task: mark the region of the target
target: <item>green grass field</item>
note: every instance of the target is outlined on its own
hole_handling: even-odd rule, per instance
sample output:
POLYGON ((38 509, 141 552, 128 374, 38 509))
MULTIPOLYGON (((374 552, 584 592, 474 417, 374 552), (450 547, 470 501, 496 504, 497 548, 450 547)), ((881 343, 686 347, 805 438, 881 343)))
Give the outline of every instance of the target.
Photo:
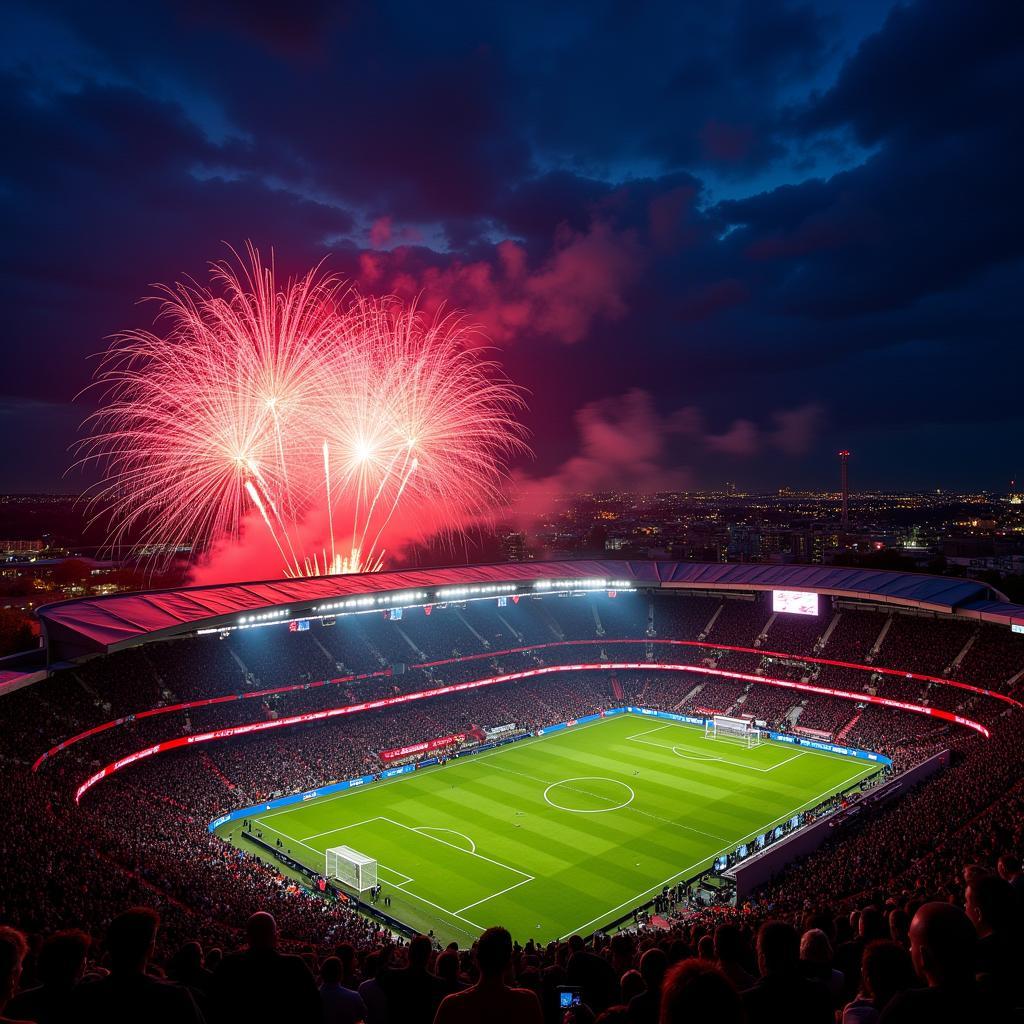
MULTIPOLYGON (((256 819, 267 841, 280 837, 294 859, 323 872, 327 847, 346 845, 376 859, 383 894, 393 897, 389 913, 410 925, 464 943, 492 924, 503 923, 522 941, 589 932, 634 909, 667 884, 692 877, 724 853, 878 770, 877 764, 770 742, 750 749, 735 739, 705 739, 700 728, 624 713, 346 792, 266 813, 256 819)), ((239 821, 218 830, 224 838, 239 841, 239 821)))

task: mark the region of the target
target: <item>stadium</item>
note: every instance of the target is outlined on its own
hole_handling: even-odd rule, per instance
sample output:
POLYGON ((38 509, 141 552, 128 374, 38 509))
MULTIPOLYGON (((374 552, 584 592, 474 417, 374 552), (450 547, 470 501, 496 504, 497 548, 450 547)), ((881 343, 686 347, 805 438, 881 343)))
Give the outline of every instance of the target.
POLYGON ((133 903, 159 907, 163 956, 190 940, 230 949, 250 914, 271 910, 287 945, 308 951, 350 944, 360 954, 422 933, 465 950, 489 925, 504 924, 518 942, 555 951, 573 934, 608 944, 611 936, 657 934, 694 945, 728 920, 749 933, 768 915, 828 917, 872 905, 875 919, 957 889, 965 863, 1013 863, 1021 838, 1020 684, 1024 671, 1024 611, 987 585, 963 579, 831 567, 569 560, 474 566, 201 587, 67 601, 41 609, 48 670, 5 679, 4 919, 36 933, 71 927, 99 929, 133 903))

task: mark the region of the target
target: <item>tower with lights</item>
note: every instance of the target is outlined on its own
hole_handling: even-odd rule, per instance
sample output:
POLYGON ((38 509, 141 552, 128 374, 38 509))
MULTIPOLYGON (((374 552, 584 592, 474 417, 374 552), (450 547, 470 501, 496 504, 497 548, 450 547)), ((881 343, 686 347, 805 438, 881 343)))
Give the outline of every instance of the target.
POLYGON ((841 488, 842 502, 841 525, 844 530, 848 529, 849 525, 849 507, 848 503, 849 499, 848 478, 848 460, 850 456, 850 451, 845 449, 838 452, 841 468, 841 488))

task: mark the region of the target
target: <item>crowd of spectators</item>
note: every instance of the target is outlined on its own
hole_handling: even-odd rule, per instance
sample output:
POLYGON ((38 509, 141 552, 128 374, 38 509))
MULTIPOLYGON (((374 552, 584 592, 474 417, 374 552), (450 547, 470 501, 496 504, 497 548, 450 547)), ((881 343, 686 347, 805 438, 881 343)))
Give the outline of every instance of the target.
POLYGON ((817 642, 829 621, 828 615, 823 619, 811 616, 787 615, 780 613, 771 619, 761 645, 767 650, 777 650, 782 652, 803 651, 813 653, 817 642))
MULTIPOLYGON (((489 602, 414 610, 396 621, 375 613, 339 618, 334 626, 294 632, 278 627, 241 631, 225 639, 202 637, 131 650, 57 673, 51 680, 5 698, 8 727, 0 737, 0 751, 15 759, 33 757, 90 727, 122 717, 126 722, 81 742, 91 764, 97 767, 136 749, 177 736, 299 714, 548 665, 587 661, 666 661, 709 665, 718 669, 783 678, 928 705, 981 719, 1001 709, 992 699, 957 687, 811 662, 815 650, 822 657, 865 662, 886 623, 891 622, 875 664, 942 671, 968 646, 955 673, 998 690, 1024 668, 1024 641, 994 626, 976 626, 925 617, 841 609, 822 650, 818 645, 833 617, 772 616, 767 602, 696 596, 622 594, 614 600, 606 597, 526 599, 503 608, 489 602), (793 648, 790 660, 706 647, 673 646, 658 641, 697 638, 711 624, 707 642, 753 646, 770 621, 763 649, 793 648), (183 702, 230 696, 244 698, 202 707, 167 710, 183 702), (336 684, 333 679, 379 674, 336 684), (163 713, 140 718, 137 713, 156 709, 163 713), (501 654, 511 648, 531 645, 531 649, 501 654)), ((707 683, 704 705, 724 712, 734 708, 744 690, 727 682, 721 690, 707 683)), ((774 706, 782 700, 748 691, 744 702, 774 706)), ((684 676, 676 682, 676 706, 693 687, 684 676)), ((824 705, 805 720, 828 714, 824 705)))
POLYGON ((145 906, 128 907, 94 935, 75 929, 28 936, 12 927, 0 927, 0 1007, 9 1017, 47 1023, 60 1021, 261 1022, 404 1024, 457 1024, 486 1021, 531 1024, 722 1024, 789 1022, 801 1024, 928 1024, 1019 1021, 1024 989, 1019 969, 1023 881, 1017 856, 1005 853, 990 864, 968 864, 948 891, 928 880, 913 893, 877 891, 844 905, 817 893, 798 909, 764 906, 700 911, 678 906, 671 917, 613 935, 573 936, 564 941, 519 943, 501 926, 489 928, 466 949, 453 942, 443 949, 422 934, 403 944, 382 933, 363 936, 324 932, 319 942, 290 951, 282 944, 275 910, 255 910, 230 943, 223 947, 198 938, 167 945, 168 917, 145 906))
POLYGON ((744 715, 767 723, 769 727, 784 731, 789 731, 788 715, 799 701, 799 694, 787 689, 770 686, 753 684, 748 687, 744 699, 737 709, 744 715))
POLYGON ((715 619, 706 638, 713 643, 742 646, 752 646, 763 631, 772 613, 769 605, 762 601, 750 601, 738 599, 723 599, 721 610, 715 619))
POLYGON ((883 611, 866 611, 843 608, 838 611, 838 621, 830 633, 822 651, 822 656, 839 661, 858 663, 866 663, 890 614, 883 611))
POLYGON ((847 699, 816 695, 802 700, 802 709, 796 721, 796 730, 810 730, 825 733, 831 736, 838 734, 857 712, 858 705, 847 699))
MULTIPOLYGON (((693 638, 716 616, 708 641, 751 646, 771 618, 765 604, 702 597, 651 602, 633 595, 618 604, 577 599, 521 602, 516 608, 451 607, 396 622, 360 615, 357 627, 284 635, 282 630, 174 643, 95 661, 4 698, 7 729, 0 742, 5 791, 0 844, 0 923, 0 992, 0 1013, 13 1020, 235 1020, 281 1020, 454 1021, 482 1018, 514 1006, 517 1020, 560 1021, 559 986, 581 990, 571 1021, 702 1020, 888 1022, 953 1019, 998 1020, 1019 1002, 1024 840, 1024 749, 1019 714, 940 685, 857 672, 860 688, 988 715, 992 739, 896 710, 752 683, 636 671, 608 674, 558 674, 211 744, 143 760, 73 803, 72 789, 95 765, 163 737, 333 706, 546 664, 662 657, 656 645, 615 645, 615 637, 693 638), (379 751, 434 736, 511 723, 528 730, 618 706, 623 700, 660 709, 733 711, 781 725, 797 703, 804 704, 798 723, 895 756, 900 767, 948 746, 953 764, 896 802, 867 805, 827 842, 738 908, 681 904, 624 934, 525 947, 494 929, 470 949, 438 950, 427 940, 406 945, 378 924, 300 885, 273 864, 221 842, 206 826, 220 812, 382 768, 379 751), (28 764, 41 750, 106 717, 155 706, 382 668, 407 659, 444 660, 483 653, 487 657, 351 683, 317 686, 134 720, 70 748, 34 774, 28 764), (496 655, 508 648, 574 637, 593 645, 496 655)), ((932 644, 928 668, 939 675, 975 636, 961 666, 976 683, 990 669, 1004 682, 1024 667, 1024 653, 983 627, 963 627, 942 641, 934 619, 892 625, 875 664, 922 665, 916 646, 932 644)), ((823 654, 864 661, 885 620, 880 614, 843 611, 823 654)), ((799 645, 810 654, 826 622, 797 627, 775 619, 763 646, 799 645)), ((761 656, 726 654, 719 665, 762 667, 761 656)), ((813 678, 831 686, 855 673, 825 666, 813 678)), ((721 658, 707 649, 676 648, 671 660, 721 658)))
POLYGON ((940 629, 936 629, 936 621, 932 616, 893 615, 891 627, 887 632, 876 657, 876 662, 898 668, 907 667, 923 674, 943 676, 977 627, 971 623, 951 621, 943 621, 940 629))

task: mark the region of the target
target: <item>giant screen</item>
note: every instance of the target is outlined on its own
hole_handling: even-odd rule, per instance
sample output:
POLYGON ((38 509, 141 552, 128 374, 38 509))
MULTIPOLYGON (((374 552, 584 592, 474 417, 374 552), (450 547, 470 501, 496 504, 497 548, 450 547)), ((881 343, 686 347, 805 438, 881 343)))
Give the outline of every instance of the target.
POLYGON ((778 612, 805 615, 818 615, 818 593, 783 590, 773 590, 773 611, 778 612))

